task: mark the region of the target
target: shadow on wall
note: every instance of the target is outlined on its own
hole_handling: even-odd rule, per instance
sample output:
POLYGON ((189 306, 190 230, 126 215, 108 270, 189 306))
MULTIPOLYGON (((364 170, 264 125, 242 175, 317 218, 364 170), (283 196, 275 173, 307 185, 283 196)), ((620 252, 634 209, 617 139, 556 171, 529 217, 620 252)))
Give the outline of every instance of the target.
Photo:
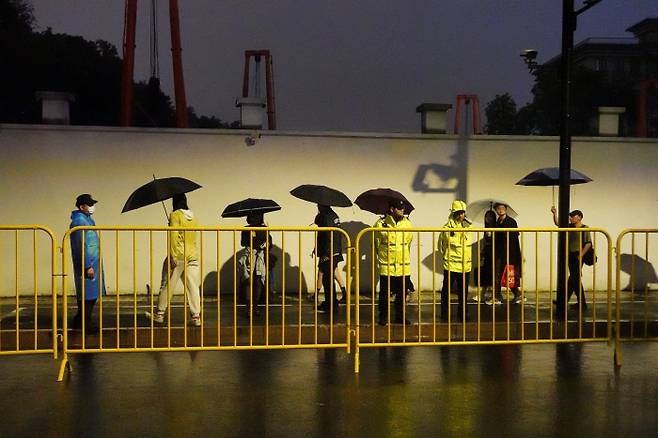
POLYGON ((454 166, 438 164, 421 164, 417 170, 412 185, 413 191, 424 193, 451 193, 456 192, 459 186, 460 169, 454 166))
MULTIPOLYGON (((369 294, 372 288, 373 259, 372 258, 372 240, 371 233, 366 233, 361 240, 359 247, 359 253, 352 263, 350 276, 351 280, 351 291, 356 291, 356 263, 359 262, 360 275, 362 280, 360 286, 361 294, 369 294)), ((349 235, 352 245, 356 246, 356 237, 360 231, 371 226, 359 221, 351 221, 341 223, 341 228, 349 235)), ((344 270, 347 269, 345 264, 344 270)))
POLYGON ((621 271, 630 275, 629 283, 623 290, 628 291, 633 290, 639 293, 647 289, 651 290, 652 288, 648 285, 658 283, 658 277, 652 264, 646 260, 634 254, 621 254, 620 267, 621 271))
MULTIPOLYGON (((287 295, 297 295, 299 292, 299 286, 300 270, 298 266, 292 266, 290 254, 286 252, 283 256, 280 246, 272 245, 270 254, 275 257, 277 261, 273 268, 273 273, 269 280, 270 290, 280 292, 281 290, 282 273, 281 260, 284 260, 285 272, 285 287, 287 295)), ((235 276, 235 265, 240 254, 238 250, 237 257, 234 254, 221 268, 219 273, 221 294, 233 294, 234 290, 234 278, 237 286, 238 279, 235 276)), ((218 275, 217 271, 212 271, 207 274, 203 281, 204 293, 205 296, 217 296, 218 275)), ((301 274, 301 292, 303 296, 309 291, 303 271, 301 274)))

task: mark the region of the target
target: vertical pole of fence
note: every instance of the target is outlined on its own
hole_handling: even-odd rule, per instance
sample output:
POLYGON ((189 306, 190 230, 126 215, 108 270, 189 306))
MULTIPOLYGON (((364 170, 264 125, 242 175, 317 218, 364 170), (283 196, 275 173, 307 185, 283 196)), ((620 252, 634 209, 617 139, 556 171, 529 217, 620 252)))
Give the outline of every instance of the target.
POLYGON ((15 298, 15 328, 16 326, 15 335, 16 342, 15 347, 15 351, 20 351, 20 337, 19 306, 19 268, 20 264, 19 253, 19 231, 17 228, 15 231, 15 298))
POLYGON ((85 260, 86 256, 85 251, 86 230, 80 230, 81 236, 81 262, 80 260, 81 268, 81 308, 77 310, 81 313, 81 315, 82 325, 81 323, 82 331, 82 349, 85 350, 86 346, 86 280, 85 260))
MULTIPOLYGON (((520 283, 517 287, 520 287, 520 292, 521 300, 520 304, 521 318, 521 339, 525 340, 525 289, 525 282, 521 280, 521 276, 516 274, 516 277, 520 283)), ((525 247, 525 233, 520 231, 521 243, 521 248, 520 250, 521 254, 520 261, 521 266, 520 267, 521 273, 525 271, 525 260, 523 256, 525 247)))
POLYGON ((134 348, 137 348, 137 283, 136 285, 137 278, 137 270, 136 263, 137 265, 136 248, 136 232, 134 229, 131 234, 132 234, 132 268, 133 297, 133 340, 134 348))
MULTIPOLYGON (((281 269, 281 297, 282 301, 281 306, 281 311, 282 329, 281 327, 282 332, 281 337, 282 341, 282 345, 286 345, 285 336, 285 310, 286 302, 285 261, 285 232, 283 229, 281 232, 281 260, 279 261, 281 269)), ((301 321, 298 321, 299 325, 301 326, 301 321)))
POLYGON ((103 335, 102 337, 103 329, 103 292, 105 284, 104 281, 104 266, 102 261, 103 259, 103 252, 102 235, 100 231, 98 231, 99 253, 99 272, 97 273, 99 281, 99 296, 98 300, 99 304, 99 348, 102 349, 103 347, 103 335))
POLYGON ((120 251, 119 230, 115 230, 115 284, 116 306, 116 314, 115 318, 116 324, 116 349, 120 348, 120 285, 120 275, 119 271, 120 251))
MULTIPOLYGON (((418 337, 418 342, 422 342, 422 335, 421 331, 422 325, 421 310, 422 306, 421 297, 421 283, 421 269, 420 238, 420 232, 417 232, 416 240, 417 252, 417 286, 416 290, 417 302, 417 315, 418 337)), ((406 325, 406 321, 402 322, 406 325)), ((405 296, 403 291, 403 297, 405 296)))
POLYGON ((200 315, 199 315, 201 323, 200 330, 200 344, 203 348, 204 344, 204 328, 205 326, 204 321, 205 317, 204 312, 204 273, 203 269, 204 265, 204 231, 198 231, 199 235, 199 246, 200 244, 199 253, 199 277, 195 280, 199 282, 199 297, 200 315))
POLYGON ((155 285, 153 281, 153 232, 152 229, 149 233, 149 282, 150 286, 149 295, 147 298, 149 305, 149 314, 151 315, 150 322, 150 345, 152 349, 154 346, 154 312, 155 314, 154 305, 154 287, 155 285))
MULTIPOLYGON (((592 272, 592 299, 591 303, 592 309, 592 316, 593 330, 592 337, 596 339, 597 317, 596 309, 597 299, 597 287, 596 283, 597 275, 597 266, 594 262, 592 272)), ((596 255, 596 242, 598 233, 594 232, 592 238, 592 250, 596 255)))
MULTIPOLYGON (((553 292, 554 264, 554 259, 553 261, 554 253, 553 254, 554 246, 554 232, 549 232, 549 246, 550 250, 549 265, 549 324, 550 332, 549 339, 553 340, 554 328, 553 330, 554 318, 554 307, 552 301, 553 292)), ((558 302, 556 299, 556 303, 558 302)), ((556 296, 557 299, 557 293, 556 296)))
MULTIPOLYGON (((302 294, 302 274, 303 270, 302 265, 302 232, 298 230, 298 256, 299 264, 298 287, 298 322, 299 320, 298 329, 298 344, 302 344, 302 303, 303 299, 302 294)), ((317 343, 317 299, 318 301, 317 292, 317 287, 314 296, 314 322, 316 333, 314 342, 317 343)), ((313 282, 317 281, 313 278, 313 282)))
POLYGON ((477 312, 477 342, 481 341, 481 303, 483 298, 483 294, 481 288, 481 275, 482 267, 481 260, 482 262, 481 251, 481 242, 480 233, 478 230, 476 233, 476 245, 478 265, 477 277, 476 294, 477 302, 476 300, 477 312))
MULTIPOLYGON (((615 250, 616 266, 615 308, 615 332, 614 343, 615 347, 614 356, 614 363, 617 367, 621 366, 620 332, 620 297, 621 265, 621 243, 626 231, 622 231, 617 238, 615 250)), ((611 310, 610 281, 611 261, 611 251, 608 249, 608 306, 607 335, 608 339, 612 339, 612 319, 611 310)))
MULTIPOLYGON (((38 255, 36 237, 36 229, 33 229, 32 235, 33 239, 33 290, 34 310, 33 314, 34 322, 34 327, 33 331, 34 339, 33 349, 36 350, 38 349, 38 342, 37 338, 38 332, 38 297, 37 293, 38 289, 38 255)), ((56 332, 53 332, 53 336, 55 336, 56 332)))
POLYGON ((630 286, 631 309, 630 324, 630 338, 633 339, 635 335, 634 326, 635 328, 635 277, 635 252, 636 254, 635 245, 635 233, 631 231, 631 268, 630 279, 631 277, 630 286))
MULTIPOLYGON (((376 335, 375 321, 376 303, 376 299, 377 297, 376 292, 376 288, 377 284, 375 278, 375 259, 377 251, 375 247, 376 240, 375 239, 375 232, 370 231, 370 235, 371 243, 370 250, 371 252, 370 257, 371 285, 371 309, 372 307, 371 316, 371 342, 375 343, 376 335)), ((380 283, 380 293, 383 286, 380 283)))
MULTIPOLYGON (((535 339, 539 339, 539 260, 538 256, 539 252, 539 233, 535 231, 534 233, 535 235, 535 339)), ((548 298, 549 306, 552 310, 552 300, 549 286, 549 294, 548 298)), ((549 280, 550 282, 550 275, 549 280)))
POLYGON ((360 277, 360 266, 361 262, 360 255, 360 240, 361 234, 357 233, 355 245, 354 259, 355 267, 355 289, 354 293, 355 299, 355 338, 354 361, 354 372, 359 373, 360 347, 360 277))
POLYGON ((432 242, 431 246, 432 256, 432 341, 436 343, 436 325, 437 321, 436 314, 436 304, 437 306, 436 297, 437 292, 436 285, 436 255, 437 249, 436 234, 433 230, 432 235, 432 242))
MULTIPOLYGON (((62 335, 63 333, 62 342, 63 353, 58 374, 57 381, 62 381, 66 368, 68 365, 68 320, 67 297, 67 274, 66 251, 66 241, 70 234, 70 231, 65 233, 62 243, 62 329, 62 335)), ((56 336, 53 336, 54 340, 54 345, 56 345, 56 336)), ((56 316, 56 314, 53 310, 53 320, 56 316)), ((54 291, 52 295, 56 295, 54 291)), ((53 252, 54 250, 54 244, 53 246, 53 252)))
MULTIPOLYGON (((216 231, 216 259, 217 281, 216 285, 217 291, 217 347, 221 346, 221 290, 221 267, 220 263, 221 253, 221 235, 220 231, 216 231)), ((234 270, 233 276, 236 275, 234 270)))
MULTIPOLYGON (((649 310, 648 306, 649 302, 648 289, 648 282, 645 282, 644 287, 645 288, 644 293, 644 337, 648 337, 648 322, 649 316, 648 312, 649 310)), ((648 271, 649 263, 649 233, 645 231, 645 261, 646 259, 645 268, 645 273, 644 278, 649 278, 649 269, 648 271)))
POLYGON ((233 280, 233 346, 237 346, 237 302, 237 275, 235 274, 237 271, 236 243, 236 230, 232 230, 233 246, 233 273, 234 271, 233 280))

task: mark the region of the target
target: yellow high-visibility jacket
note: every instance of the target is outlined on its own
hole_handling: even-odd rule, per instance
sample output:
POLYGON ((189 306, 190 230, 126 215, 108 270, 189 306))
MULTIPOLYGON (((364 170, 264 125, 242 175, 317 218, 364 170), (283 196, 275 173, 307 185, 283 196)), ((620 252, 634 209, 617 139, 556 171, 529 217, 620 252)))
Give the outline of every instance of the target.
MULTIPOLYGON (((472 268, 472 257, 470 245, 471 241, 471 233, 458 231, 443 231, 439 237, 438 245, 438 249, 442 257, 444 270, 454 272, 470 272, 472 268)), ((459 223, 453 219, 453 215, 456 211, 465 209, 466 205, 461 201, 454 201, 447 223, 442 228, 453 228, 459 230, 469 229, 472 226, 466 221, 459 223)))
POLYGON ((413 237, 412 232, 387 232, 386 229, 402 229, 411 228, 412 224, 406 216, 397 223, 391 215, 388 214, 377 221, 374 225, 374 227, 382 230, 375 232, 375 246, 377 253, 377 260, 379 268, 379 274, 387 276, 407 276, 411 274, 410 261, 410 247, 413 237))
MULTIPOLYGON (((193 231, 171 231, 170 236, 169 249, 171 258, 178 261, 186 260, 188 262, 198 260, 196 236, 197 232, 193 231)), ((197 222, 191 210, 186 210, 180 209, 172 212, 170 216, 169 226, 174 227, 198 227, 197 222)))

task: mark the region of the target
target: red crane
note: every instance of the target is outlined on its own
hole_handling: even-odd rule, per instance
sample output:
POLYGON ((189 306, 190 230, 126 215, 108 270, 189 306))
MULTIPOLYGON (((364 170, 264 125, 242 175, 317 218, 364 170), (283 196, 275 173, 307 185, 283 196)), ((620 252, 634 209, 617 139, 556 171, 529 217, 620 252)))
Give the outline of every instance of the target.
MULTIPOLYGON (((125 0, 125 15, 123 39, 123 59, 120 126, 131 126, 132 122, 133 96, 133 79, 134 75, 137 5, 137 0, 125 0)), ((182 50, 180 40, 180 24, 177 0, 169 0, 169 11, 173 69, 177 128, 188 128, 187 108, 182 64, 182 50)))

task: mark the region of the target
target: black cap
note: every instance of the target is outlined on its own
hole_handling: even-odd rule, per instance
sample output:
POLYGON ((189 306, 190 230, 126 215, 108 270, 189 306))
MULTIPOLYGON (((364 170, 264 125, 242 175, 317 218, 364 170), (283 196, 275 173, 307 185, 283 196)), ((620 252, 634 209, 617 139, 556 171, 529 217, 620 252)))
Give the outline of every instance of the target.
POLYGON ((76 199, 76 207, 83 205, 93 206, 93 205, 99 201, 95 200, 94 200, 90 194, 80 194, 76 199))
POLYGON ((583 216, 583 214, 581 210, 576 210, 578 209, 571 211, 569 214, 570 217, 578 215, 579 216, 582 218, 583 216))
POLYGON ((389 202, 389 206, 392 207, 400 209, 402 209, 406 208, 406 205, 404 201, 400 199, 391 199, 389 202))

